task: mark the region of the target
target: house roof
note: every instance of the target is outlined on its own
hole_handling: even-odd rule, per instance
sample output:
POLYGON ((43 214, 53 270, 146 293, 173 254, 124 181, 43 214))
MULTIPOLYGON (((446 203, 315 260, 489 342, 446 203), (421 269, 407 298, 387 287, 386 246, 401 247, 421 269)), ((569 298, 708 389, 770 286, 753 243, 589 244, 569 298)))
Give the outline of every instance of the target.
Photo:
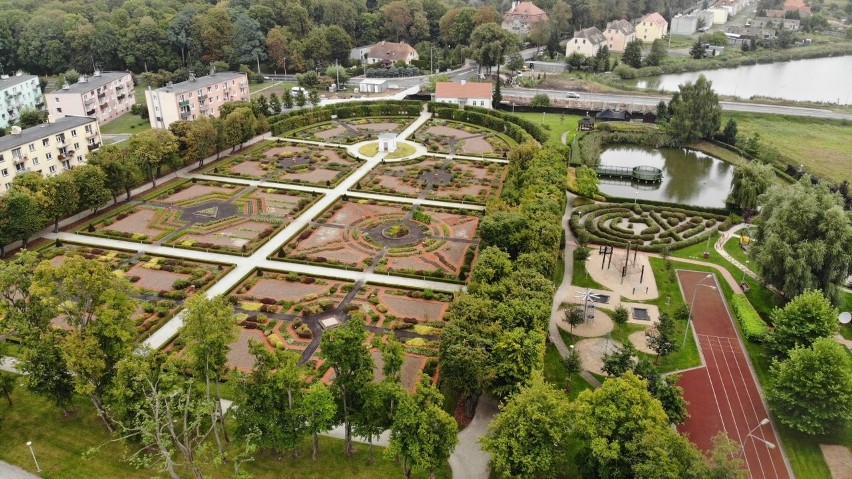
POLYGON ((8 78, 0 79, 0 91, 28 81, 35 78, 38 81, 38 77, 34 75, 24 74, 18 75, 13 75, 8 78))
POLYGON ((523 17, 535 17, 542 16, 542 19, 547 19, 546 13, 532 2, 518 2, 514 7, 507 11, 504 17, 522 16, 523 17))
POLYGON ((657 12, 653 12, 641 18, 641 22, 649 22, 655 24, 662 29, 666 27, 668 23, 664 18, 664 17, 657 12))
POLYGON ((635 28, 632 23, 626 20, 621 19, 610 22, 606 25, 606 31, 611 29, 619 31, 626 36, 635 33, 635 28))
POLYGON ((20 134, 8 134, 0 138, 0 151, 16 148, 41 139, 67 130, 72 128, 98 122, 95 118, 74 116, 66 116, 57 119, 52 123, 44 123, 22 130, 20 134))
POLYGON ((436 98, 463 98, 490 99, 492 95, 492 85, 490 82, 486 83, 476 83, 436 82, 435 95, 436 98))
POLYGON ((415 52, 415 49, 406 43, 401 43, 382 41, 371 46, 368 54, 368 58, 375 58, 392 62, 403 60, 403 61, 407 60, 410 53, 415 52))
POLYGON ((130 72, 100 72, 96 75, 80 75, 80 79, 85 81, 71 84, 68 89, 60 88, 51 93, 60 94, 73 93, 77 94, 92 91, 116 80, 130 76, 130 72))
POLYGON ((167 86, 156 89, 156 91, 169 93, 180 94, 232 80, 247 78, 245 74, 240 72, 218 72, 210 75, 198 77, 194 80, 189 80, 175 84, 171 86, 167 86))
POLYGON ((593 44, 602 44, 606 42, 606 39, 602 32, 596 27, 591 27, 574 32, 574 38, 586 39, 593 44))
POLYGON ((618 111, 610 109, 605 109, 597 114, 596 117, 598 119, 612 119, 623 120, 627 118, 627 112, 622 110, 618 111))

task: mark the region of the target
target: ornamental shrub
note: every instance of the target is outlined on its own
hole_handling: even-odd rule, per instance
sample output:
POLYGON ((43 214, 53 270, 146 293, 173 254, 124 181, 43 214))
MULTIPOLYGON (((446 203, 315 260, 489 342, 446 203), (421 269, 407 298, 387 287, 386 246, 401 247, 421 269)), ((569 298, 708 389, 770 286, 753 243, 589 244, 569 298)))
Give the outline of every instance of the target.
POLYGON ((767 326, 744 294, 734 294, 730 303, 741 326, 744 335, 749 341, 760 342, 764 340, 769 331, 767 326))

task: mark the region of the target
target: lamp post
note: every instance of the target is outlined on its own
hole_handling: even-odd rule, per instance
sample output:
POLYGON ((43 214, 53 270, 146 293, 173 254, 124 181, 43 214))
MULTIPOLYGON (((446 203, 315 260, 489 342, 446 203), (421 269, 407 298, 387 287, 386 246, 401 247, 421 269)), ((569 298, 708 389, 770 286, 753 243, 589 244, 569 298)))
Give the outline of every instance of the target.
POLYGON ((745 283, 746 272, 747 272, 749 261, 747 260, 746 259, 745 266, 743 269, 743 274, 741 282, 741 285, 745 283))
POLYGON ((773 443, 764 439, 758 437, 753 434, 756 430, 769 423, 769 418, 764 418, 753 428, 747 433, 744 439, 740 449, 740 454, 743 455, 745 450, 746 441, 750 438, 759 441, 763 443, 770 449, 775 449, 777 446, 773 443))
POLYGON ((28 441, 26 444, 28 447, 31 453, 37 469, 37 473, 42 471, 36 458, 32 445, 32 441, 28 441))
POLYGON ((716 290, 715 286, 707 284, 703 284, 704 281, 713 277, 711 274, 707 274, 705 278, 703 279, 696 285, 690 305, 689 313, 687 323, 685 330, 681 348, 682 349, 684 348, 690 325, 690 322, 692 318, 692 314, 696 296, 698 291, 701 286, 716 290))

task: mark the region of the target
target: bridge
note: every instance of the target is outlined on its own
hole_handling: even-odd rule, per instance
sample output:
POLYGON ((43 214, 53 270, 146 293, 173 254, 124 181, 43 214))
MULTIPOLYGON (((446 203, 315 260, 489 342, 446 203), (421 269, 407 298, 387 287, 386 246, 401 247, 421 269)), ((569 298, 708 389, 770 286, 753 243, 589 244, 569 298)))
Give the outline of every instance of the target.
POLYGON ((646 165, 633 167, 619 166, 612 166, 598 165, 593 168, 600 177, 605 177, 625 179, 629 179, 633 181, 653 183, 658 183, 662 181, 662 170, 655 167, 646 165))

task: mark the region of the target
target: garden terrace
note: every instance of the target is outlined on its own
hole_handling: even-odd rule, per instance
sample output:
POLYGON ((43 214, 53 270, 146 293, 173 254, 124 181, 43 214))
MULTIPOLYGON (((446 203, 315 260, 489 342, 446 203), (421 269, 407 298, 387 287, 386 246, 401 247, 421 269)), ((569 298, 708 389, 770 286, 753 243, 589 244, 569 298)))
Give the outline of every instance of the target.
POLYGON ((483 127, 452 121, 431 119, 415 132, 414 139, 426 146, 428 152, 455 155, 462 155, 501 158, 505 157, 513 143, 510 138, 483 127))
POLYGON ((192 180, 164 188, 147 196, 146 200, 92 222, 78 232, 86 234, 149 243, 154 242, 181 247, 244 254, 258 247, 316 200, 319 194, 277 189, 263 189, 210 181, 198 181, 192 180))
POLYGON ((576 208, 569 224, 581 242, 620 246, 630 243, 639 250, 658 252, 678 249, 707 240, 717 229, 729 227, 726 217, 719 215, 670 207, 627 203, 623 204, 597 203, 576 208))
POLYGON ((311 263, 360 270, 371 268, 376 272, 407 276, 424 277, 453 281, 463 281, 466 277, 479 242, 475 238, 480 216, 466 211, 420 207, 363 199, 338 201, 280 250, 279 257, 292 261, 311 263))
POLYGON ((313 125, 288 133, 288 137, 299 139, 349 145, 366 141, 377 140, 380 133, 388 132, 395 133, 401 132, 412 122, 411 118, 388 117, 386 118, 354 118, 342 120, 337 120, 313 125))
POLYGON ((352 102, 298 110, 269 117, 268 119, 273 135, 282 136, 288 136, 292 131, 315 124, 332 121, 334 115, 339 120, 351 118, 386 117, 417 117, 420 113, 423 105, 421 101, 385 100, 370 102, 352 102))
POLYGON ((482 204, 499 192, 506 169, 502 164, 455 159, 427 158, 397 163, 384 163, 376 167, 356 185, 355 189, 366 192, 449 201, 482 204))
MULTIPOLYGON (((39 250, 39 256, 57 267, 70 257, 81 256, 87 259, 103 262, 131 283, 130 295, 138 305, 131 319, 138 332, 137 340, 142 340, 152 334, 170 319, 182 306, 186 298, 208 288, 230 270, 232 266, 136 253, 126 251, 105 249, 73 244, 57 246, 55 244, 39 250)), ((61 327, 65 323, 58 317, 53 323, 61 327)))
POLYGON ((264 142, 235 157, 229 158, 208 168, 205 173, 210 175, 261 180, 273 182, 329 187, 335 186, 357 168, 359 160, 349 157, 345 149, 308 144, 288 142, 280 140, 264 142))

